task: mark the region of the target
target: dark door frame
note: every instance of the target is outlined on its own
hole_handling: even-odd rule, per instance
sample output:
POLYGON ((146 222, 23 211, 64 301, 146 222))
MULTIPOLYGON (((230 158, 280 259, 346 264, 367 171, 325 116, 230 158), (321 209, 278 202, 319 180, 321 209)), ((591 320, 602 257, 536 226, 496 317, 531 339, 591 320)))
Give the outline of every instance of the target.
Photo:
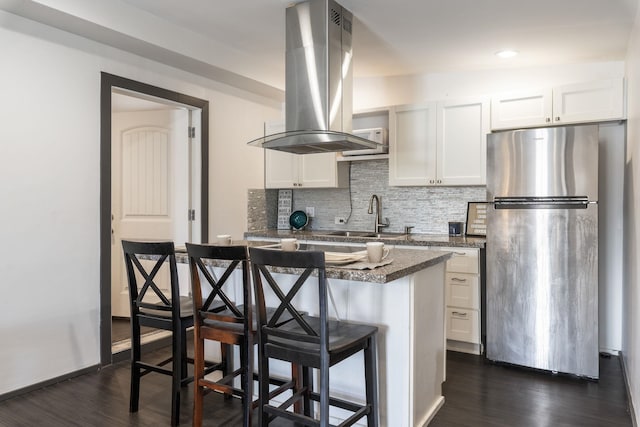
POLYGON ((101 72, 100 112, 100 344, 101 366, 112 364, 111 339, 111 212, 111 137, 111 96, 113 88, 119 88, 193 107, 201 110, 201 125, 200 129, 201 151, 201 213, 201 242, 208 243, 208 209, 209 125, 209 102, 205 100, 107 73, 101 72))

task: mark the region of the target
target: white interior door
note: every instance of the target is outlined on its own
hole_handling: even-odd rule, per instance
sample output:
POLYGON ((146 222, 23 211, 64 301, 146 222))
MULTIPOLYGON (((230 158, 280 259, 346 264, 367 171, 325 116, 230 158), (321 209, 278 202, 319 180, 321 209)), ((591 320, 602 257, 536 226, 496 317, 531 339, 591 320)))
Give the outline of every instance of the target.
MULTIPOLYGON (((190 115, 186 108, 165 108, 161 110, 112 113, 112 301, 112 316, 129 317, 128 291, 121 240, 172 240, 179 246, 189 239, 189 228, 188 211, 190 207, 189 148, 188 128, 190 115)), ((188 294, 189 283, 183 270, 181 284, 181 294, 188 294)), ((166 288, 169 282, 166 276, 161 286, 166 288)))

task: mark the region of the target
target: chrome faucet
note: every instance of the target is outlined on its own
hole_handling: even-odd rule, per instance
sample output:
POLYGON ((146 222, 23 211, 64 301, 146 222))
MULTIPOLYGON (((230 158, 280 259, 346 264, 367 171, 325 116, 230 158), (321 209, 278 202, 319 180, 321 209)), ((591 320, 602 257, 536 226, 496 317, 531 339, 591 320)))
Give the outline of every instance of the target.
POLYGON ((376 234, 379 233, 379 229, 382 227, 388 227, 390 224, 388 218, 385 218, 386 222, 381 224, 380 219, 382 211, 382 203, 379 197, 374 193, 371 198, 369 203, 368 214, 373 214, 373 203, 375 199, 376 205, 375 218, 374 227, 374 231, 376 234))

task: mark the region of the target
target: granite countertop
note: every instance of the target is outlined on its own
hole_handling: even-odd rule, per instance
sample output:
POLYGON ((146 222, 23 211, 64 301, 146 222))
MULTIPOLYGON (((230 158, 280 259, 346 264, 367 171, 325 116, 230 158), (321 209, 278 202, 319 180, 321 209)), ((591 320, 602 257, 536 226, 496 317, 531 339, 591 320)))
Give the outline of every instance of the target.
POLYGON ((276 239, 290 237, 308 241, 320 241, 342 243, 364 243, 376 240, 384 242, 388 245, 413 246, 432 246, 453 247, 476 248, 485 248, 486 241, 485 237, 458 236, 450 236, 446 234, 412 234, 378 238, 374 239, 370 238, 337 236, 329 236, 325 234, 334 230, 311 230, 297 231, 268 229, 248 232, 245 233, 245 238, 254 239, 264 238, 267 239, 276 239))
MULTIPOLYGON (((348 265, 344 266, 336 266, 326 265, 326 278, 378 283, 388 283, 446 261, 452 256, 450 252, 424 250, 418 250, 407 248, 399 248, 391 247, 386 260, 394 260, 389 264, 370 270, 351 269, 348 265)), ((364 250, 364 246, 303 245, 302 244, 299 250, 315 250, 337 252, 352 252, 364 250)), ((248 241, 235 241, 231 243, 258 247, 263 246, 274 246, 273 242, 252 240, 248 241)), ((177 261, 181 263, 189 263, 184 248, 177 247, 176 252, 177 261)), ((292 273, 296 270, 274 267, 273 271, 279 273, 292 273)), ((229 262, 219 261, 213 261, 208 264, 220 267, 226 266, 229 262)))

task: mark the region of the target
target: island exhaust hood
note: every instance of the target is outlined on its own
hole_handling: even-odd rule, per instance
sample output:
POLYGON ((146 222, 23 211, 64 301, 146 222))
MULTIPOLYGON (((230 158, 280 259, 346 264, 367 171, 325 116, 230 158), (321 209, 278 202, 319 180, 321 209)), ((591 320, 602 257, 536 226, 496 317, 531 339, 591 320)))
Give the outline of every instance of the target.
POLYGON ((285 132, 265 136, 247 143, 250 145, 298 154, 333 152, 376 148, 379 144, 352 134, 352 14, 333 0, 308 0, 286 8, 286 49, 285 132))

